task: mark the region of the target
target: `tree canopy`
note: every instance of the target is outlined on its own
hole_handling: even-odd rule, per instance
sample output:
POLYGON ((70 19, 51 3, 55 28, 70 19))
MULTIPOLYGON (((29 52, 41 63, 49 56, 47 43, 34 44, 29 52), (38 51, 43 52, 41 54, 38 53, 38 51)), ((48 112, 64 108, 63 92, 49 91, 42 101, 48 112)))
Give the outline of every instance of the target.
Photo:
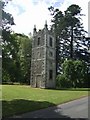
POLYGON ((52 6, 48 8, 52 16, 52 20, 51 20, 53 24, 52 23, 51 29, 54 30, 56 37, 56 72, 58 76, 57 77, 58 84, 57 87, 59 85, 63 87, 77 87, 84 86, 82 87, 86 86, 84 85, 89 86, 85 84, 87 83, 88 85, 87 78, 89 79, 89 72, 90 66, 89 68, 90 62, 90 54, 88 51, 88 47, 90 47, 90 40, 85 38, 85 33, 87 33, 84 29, 83 24, 81 20, 81 16, 84 14, 81 14, 81 12, 82 8, 75 4, 72 4, 63 12, 58 9, 56 9, 53 7, 52 6), (87 74, 83 73, 86 72, 83 70, 86 70, 87 74), (77 76, 77 77, 75 76, 76 74, 77 76), (63 63, 63 68, 62 66, 63 63), (74 62, 75 61, 77 62, 74 62), (86 76, 88 77, 85 77, 86 76))
POLYGON ((22 82, 29 84, 30 78, 30 68, 31 52, 31 39, 33 38, 30 38, 27 36, 23 34, 20 34, 12 32, 11 27, 11 25, 15 25, 13 16, 9 13, 7 13, 4 9, 4 7, 9 3, 5 1, 0 1, 2 5, 2 34, 2 44, 1 42, 2 46, 2 76, 3 82, 17 82, 24 83, 22 82))
MULTIPOLYGON (((55 32, 56 38, 56 59, 57 63, 56 67, 57 69, 56 71, 58 74, 58 70, 60 69, 60 65, 62 61, 63 62, 66 59, 77 59, 76 55, 78 50, 81 48, 79 47, 83 45, 82 44, 86 47, 85 42, 83 38, 83 36, 84 36, 86 32, 83 27, 83 24, 81 22, 81 18, 82 14, 81 13, 81 9, 78 5, 74 4, 73 4, 69 6, 64 13, 58 9, 54 9, 52 6, 48 8, 50 10, 52 17, 53 15, 52 23, 53 21, 52 28, 55 32)), ((84 49, 83 46, 82 49, 84 49)), ((80 57, 77 58, 80 59, 80 57)))

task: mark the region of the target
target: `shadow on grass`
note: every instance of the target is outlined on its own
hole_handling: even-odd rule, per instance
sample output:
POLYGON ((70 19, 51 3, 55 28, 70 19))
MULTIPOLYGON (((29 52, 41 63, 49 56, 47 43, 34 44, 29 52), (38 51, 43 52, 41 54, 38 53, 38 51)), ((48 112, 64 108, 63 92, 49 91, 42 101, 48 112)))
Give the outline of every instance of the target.
POLYGON ((20 118, 65 118, 66 120, 70 119, 68 120, 74 120, 76 119, 72 119, 68 116, 63 115, 62 112, 61 108, 58 109, 57 106, 55 106, 55 104, 45 101, 34 101, 22 99, 16 99, 12 101, 2 101, 2 116, 3 114, 2 119, 6 120, 5 119, 20 118), (41 108, 46 108, 48 109, 46 110, 41 108), (39 109, 43 109, 42 110, 39 110, 39 109), (40 111, 34 111, 37 110, 38 110, 40 111), (51 107, 52 106, 53 106, 55 107, 51 107), (46 107, 50 107, 48 108, 46 107), (34 112, 31 112, 32 111, 34 112), (31 113, 28 113, 29 112, 31 113), (11 116, 13 117, 10 117, 11 116))
POLYGON ((22 99, 15 99, 11 101, 2 101, 2 116, 5 117, 18 114, 30 111, 32 111, 44 108, 52 106, 54 106, 54 104, 44 101, 34 101, 22 99))

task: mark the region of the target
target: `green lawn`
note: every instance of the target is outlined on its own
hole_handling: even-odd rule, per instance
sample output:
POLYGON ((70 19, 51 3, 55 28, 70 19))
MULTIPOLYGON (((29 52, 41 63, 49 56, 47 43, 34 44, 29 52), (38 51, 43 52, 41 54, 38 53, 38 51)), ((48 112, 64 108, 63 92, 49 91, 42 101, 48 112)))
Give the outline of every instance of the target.
POLYGON ((55 90, 47 89, 31 88, 30 86, 20 85, 2 85, 2 101, 3 99, 2 106, 3 104, 2 111, 3 117, 5 117, 13 115, 22 113, 30 111, 33 111, 38 109, 45 108, 51 106, 52 106, 63 103, 69 101, 76 99, 81 97, 88 96, 88 92, 87 89, 83 90, 79 90, 81 89, 74 91, 76 90, 55 90))

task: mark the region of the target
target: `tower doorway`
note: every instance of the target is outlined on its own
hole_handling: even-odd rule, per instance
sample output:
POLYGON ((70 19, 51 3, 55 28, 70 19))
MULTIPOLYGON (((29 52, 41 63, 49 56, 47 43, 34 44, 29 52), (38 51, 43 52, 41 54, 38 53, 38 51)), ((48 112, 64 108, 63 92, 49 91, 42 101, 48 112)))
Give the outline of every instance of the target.
POLYGON ((37 75, 36 78, 36 87, 39 88, 41 87, 41 75, 37 75))

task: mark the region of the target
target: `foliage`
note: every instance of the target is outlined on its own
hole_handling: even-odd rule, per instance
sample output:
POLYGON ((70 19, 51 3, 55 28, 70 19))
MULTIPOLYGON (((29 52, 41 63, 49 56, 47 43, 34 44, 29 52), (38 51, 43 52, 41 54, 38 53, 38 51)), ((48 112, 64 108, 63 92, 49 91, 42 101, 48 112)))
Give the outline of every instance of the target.
POLYGON ((3 71, 7 71, 2 73, 2 77, 4 82, 8 80, 5 78, 5 73, 8 74, 9 78, 9 80, 13 82, 18 81, 21 75, 20 71, 20 67, 19 58, 18 54, 17 54, 19 49, 18 44, 14 37, 14 35, 13 35, 8 32, 3 30, 2 33, 3 42, 2 43, 2 60, 3 58, 2 63, 3 71))
POLYGON ((90 54, 89 50, 90 46, 90 38, 84 38, 86 37, 82 38, 82 39, 81 43, 79 39, 77 42, 77 45, 74 51, 74 58, 76 58, 80 60, 84 60, 87 64, 88 68, 89 67, 90 61, 90 54))
POLYGON ((2 75, 3 79, 3 82, 7 82, 8 80, 13 82, 28 83, 29 85, 30 77, 30 69, 31 53, 31 41, 27 36, 20 34, 13 33, 13 34, 10 33, 6 31, 4 33, 4 31, 2 32, 3 40, 2 47, 3 59, 2 63, 3 67, 3 71, 2 75), (7 75, 10 78, 6 78, 7 75))
POLYGON ((2 3, 2 9, 1 7, 2 11, 2 55, 3 53, 2 60, 2 65, 3 69, 2 72, 2 76, 3 82, 20 82, 20 83, 24 82, 29 84, 30 78, 30 69, 31 53, 31 40, 28 38, 29 37, 22 34, 19 34, 12 32, 11 27, 11 25, 15 25, 14 20, 11 14, 6 12, 4 9, 4 8, 8 3, 8 1, 0 1, 1 5, 2 3))
POLYGON ((75 71, 75 76, 74 74, 76 81, 76 86, 79 87, 86 87, 84 85, 86 80, 87 74, 87 69, 88 71, 87 66, 85 63, 86 62, 81 61, 83 62, 79 61, 75 61, 74 64, 75 67, 73 68, 75 68, 74 73, 75 71))
POLYGON ((85 34, 85 30, 84 30, 82 25, 84 25, 81 22, 81 18, 79 17, 83 16, 79 13, 81 13, 81 9, 78 5, 72 4, 72 5, 68 7, 64 13, 58 9, 54 9, 52 6, 50 7, 49 8, 50 11, 52 16, 53 16, 52 23, 53 21, 52 28, 54 29, 56 36, 56 62, 57 60, 56 65, 56 69, 57 67, 56 71, 58 74, 58 70, 61 69, 61 64, 62 62, 59 61, 63 61, 67 58, 68 59, 74 59, 76 58, 75 53, 76 53, 75 50, 78 51, 79 46, 80 48, 79 44, 81 44, 83 34, 84 36, 85 34), (79 41, 79 43, 76 42, 79 41), (78 47, 78 48, 76 47, 77 45, 78 47))
POLYGON ((32 38, 30 38, 27 36, 23 34, 18 34, 17 32, 16 37, 16 38, 19 43, 19 49, 18 54, 20 58, 20 64, 21 72, 23 76, 23 79, 19 82, 23 82, 29 84, 30 84, 30 73, 31 59, 31 51, 32 45, 31 44, 32 38))
POLYGON ((3 53, 2 60, 2 66, 3 68, 2 73, 3 71, 2 75, 3 81, 8 81, 8 80, 10 81, 13 77, 13 82, 15 78, 15 76, 13 74, 12 69, 15 73, 15 66, 14 68, 15 64, 15 59, 17 48, 16 41, 13 40, 13 36, 11 35, 11 31, 10 29, 11 25, 14 25, 14 20, 11 14, 7 13, 4 9, 4 8, 7 4, 7 2, 5 1, 0 1, 0 4, 2 4, 1 8, 2 12, 2 27, 1 25, 2 33, 2 44, 1 42, 2 46, 2 55, 3 53))
POLYGON ((88 87, 88 82, 87 78, 88 74, 88 68, 85 62, 78 60, 66 60, 68 61, 64 61, 63 65, 62 63, 62 68, 63 74, 59 75, 58 75, 57 79, 57 83, 58 87, 64 87, 62 88, 67 87, 65 88, 71 87, 75 87, 73 88, 80 87, 88 87))
POLYGON ((6 72, 3 68, 2 71, 3 74, 2 77, 3 82, 2 80, 3 83, 7 81, 8 82, 10 82, 10 76, 7 72, 7 70, 6 72))
POLYGON ((60 74, 62 75, 57 75, 56 82, 56 87, 59 88, 70 88, 71 87, 71 83, 69 79, 68 80, 64 74, 60 74))
POLYGON ((48 106, 53 106, 63 103, 79 98, 84 96, 88 96, 88 91, 84 91, 84 88, 83 91, 80 91, 80 88, 77 92, 77 90, 54 90, 42 89, 36 88, 38 89, 32 88, 29 86, 22 85, 24 86, 18 85, 2 85, 2 106, 3 104, 2 113, 3 117, 8 116, 9 116, 22 113, 33 111, 43 108, 50 107, 48 106))
POLYGON ((10 0, 6 1, 7 0, 4 0, 0 1, 1 8, 0 8, 2 12, 2 25, 1 26, 2 30, 4 30, 8 31, 6 30, 10 31, 11 29, 10 30, 11 25, 15 25, 13 16, 9 13, 6 12, 4 8, 5 8, 5 7, 8 3, 10 0))

